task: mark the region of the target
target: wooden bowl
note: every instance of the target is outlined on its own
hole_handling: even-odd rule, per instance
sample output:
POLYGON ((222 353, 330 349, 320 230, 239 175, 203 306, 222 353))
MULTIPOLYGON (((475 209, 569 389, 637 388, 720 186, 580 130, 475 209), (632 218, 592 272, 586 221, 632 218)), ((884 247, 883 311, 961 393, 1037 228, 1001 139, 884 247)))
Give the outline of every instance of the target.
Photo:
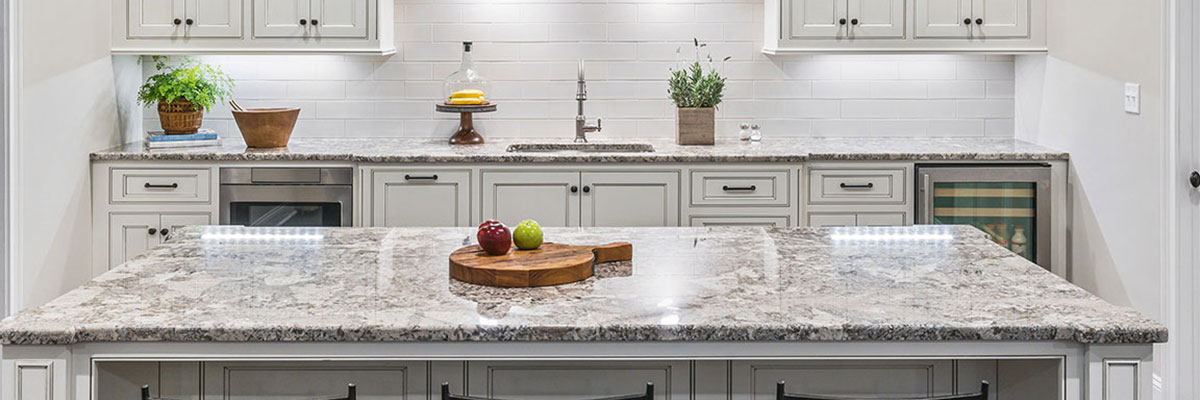
POLYGON ((300 108, 250 108, 243 111, 232 111, 237 124, 248 147, 255 148, 278 148, 287 146, 300 112, 300 108))

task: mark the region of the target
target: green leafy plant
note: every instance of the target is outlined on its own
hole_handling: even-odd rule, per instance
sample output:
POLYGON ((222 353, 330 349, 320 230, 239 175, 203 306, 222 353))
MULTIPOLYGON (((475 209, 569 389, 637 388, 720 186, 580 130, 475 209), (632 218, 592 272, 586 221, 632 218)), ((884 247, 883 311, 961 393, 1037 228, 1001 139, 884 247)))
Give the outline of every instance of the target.
POLYGON ((146 107, 160 101, 169 103, 179 99, 185 99, 206 111, 219 101, 228 98, 233 87, 233 81, 217 67, 201 63, 195 59, 187 58, 175 65, 171 64, 166 56, 152 56, 158 73, 148 78, 138 91, 139 102, 146 107))
MULTIPOLYGON (((699 42, 697 38, 693 40, 696 52, 696 60, 685 67, 679 68, 671 68, 668 91, 670 97, 678 108, 707 108, 716 107, 722 102, 726 79, 715 67, 711 55, 706 56, 709 67, 707 73, 701 62, 700 52, 708 45, 699 42)), ((722 64, 732 58, 727 57, 722 60, 722 64)))

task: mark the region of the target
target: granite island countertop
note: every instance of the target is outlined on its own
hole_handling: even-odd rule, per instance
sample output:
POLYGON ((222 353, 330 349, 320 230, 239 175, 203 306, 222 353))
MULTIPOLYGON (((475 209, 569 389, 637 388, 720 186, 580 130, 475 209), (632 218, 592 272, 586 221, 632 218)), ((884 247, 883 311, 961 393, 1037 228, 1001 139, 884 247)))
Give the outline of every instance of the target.
POLYGON ((329 161, 383 163, 500 163, 512 162, 535 163, 615 162, 653 163, 676 162, 796 162, 828 160, 897 161, 953 160, 968 161, 1025 161, 1066 160, 1069 154, 1011 138, 768 138, 760 143, 741 142, 735 139, 719 139, 715 146, 678 146, 670 139, 624 139, 598 138, 593 143, 636 143, 653 145, 656 151, 647 153, 514 153, 506 151, 509 145, 523 143, 567 143, 570 139, 490 139, 486 144, 473 146, 450 146, 445 139, 369 138, 293 138, 289 147, 281 149, 247 149, 240 139, 224 139, 221 146, 177 149, 145 150, 141 143, 131 143, 90 154, 93 161, 151 161, 329 161))
POLYGON ((52 301, 0 322, 0 343, 24 345, 146 341, 191 342, 604 341, 1072 341, 1082 343, 1153 343, 1167 341, 1166 327, 1128 308, 1112 305, 989 241, 983 233, 970 227, 920 226, 889 228, 567 228, 547 229, 547 237, 560 242, 591 245, 626 239, 634 244, 634 261, 600 264, 594 278, 557 287, 506 289, 470 285, 448 278, 447 255, 473 238, 472 228, 291 228, 191 227, 178 231, 170 241, 52 301))

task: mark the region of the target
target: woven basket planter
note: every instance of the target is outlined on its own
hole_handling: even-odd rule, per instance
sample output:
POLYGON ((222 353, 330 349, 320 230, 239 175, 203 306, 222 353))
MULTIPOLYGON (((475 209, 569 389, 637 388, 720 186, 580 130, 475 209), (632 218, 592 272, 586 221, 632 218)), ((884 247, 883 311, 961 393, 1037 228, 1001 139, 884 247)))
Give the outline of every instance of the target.
POLYGON ((158 111, 160 118, 161 126, 165 134, 195 134, 201 126, 203 118, 203 110, 190 101, 183 99, 177 99, 169 103, 159 101, 158 105, 158 111))

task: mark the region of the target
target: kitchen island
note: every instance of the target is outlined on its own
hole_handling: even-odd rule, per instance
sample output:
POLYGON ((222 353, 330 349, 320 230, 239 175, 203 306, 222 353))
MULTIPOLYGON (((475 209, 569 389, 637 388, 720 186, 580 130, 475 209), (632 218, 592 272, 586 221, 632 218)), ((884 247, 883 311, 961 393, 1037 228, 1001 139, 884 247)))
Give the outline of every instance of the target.
MULTIPOLYGON (((900 228, 569 228, 547 229, 547 238, 564 243, 599 244, 620 240, 634 243, 634 261, 600 264, 593 279, 556 287, 505 289, 469 285, 448 278, 447 254, 473 240, 473 229, 295 228, 190 227, 175 233, 170 241, 43 306, 19 314, 1 323, 4 400, 108 399, 147 383, 162 391, 181 390, 181 398, 238 398, 236 379, 266 379, 261 371, 288 371, 306 383, 320 379, 300 372, 403 371, 403 394, 424 398, 433 382, 451 381, 456 390, 485 395, 540 394, 580 396, 625 388, 597 387, 602 382, 658 380, 665 398, 763 398, 776 378, 798 373, 793 381, 830 381, 826 374, 842 372, 841 380, 862 380, 887 371, 910 391, 940 393, 970 390, 972 376, 998 380, 998 398, 1149 399, 1152 344, 1167 341, 1166 328, 1130 309, 1112 305, 990 242, 984 233, 968 227, 920 226, 900 228), (573 371, 585 377, 579 386, 571 386, 573 371)), ((361 391, 370 392, 370 376, 356 376, 361 391)), ((892 389, 875 382, 865 387, 886 392, 892 389)))

